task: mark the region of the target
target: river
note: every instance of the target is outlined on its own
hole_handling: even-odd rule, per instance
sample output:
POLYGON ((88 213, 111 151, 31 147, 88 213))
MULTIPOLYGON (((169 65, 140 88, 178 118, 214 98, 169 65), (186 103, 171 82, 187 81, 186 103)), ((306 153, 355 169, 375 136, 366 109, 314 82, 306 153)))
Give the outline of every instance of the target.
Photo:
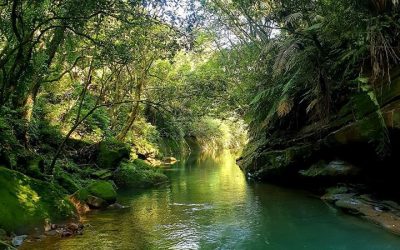
POLYGON ((344 214, 332 208, 320 200, 305 192, 278 187, 273 185, 247 182, 243 174, 235 164, 234 158, 227 154, 222 154, 217 158, 193 153, 188 159, 165 170, 170 179, 170 185, 150 190, 120 190, 118 200, 122 204, 129 207, 125 209, 90 212, 84 219, 86 226, 84 235, 65 239, 48 237, 41 241, 25 244, 21 249, 60 249, 65 250, 82 249, 252 249, 280 250, 291 249, 336 249, 340 250, 373 249, 379 250, 390 249, 400 249, 400 237, 391 234, 362 219, 344 214))

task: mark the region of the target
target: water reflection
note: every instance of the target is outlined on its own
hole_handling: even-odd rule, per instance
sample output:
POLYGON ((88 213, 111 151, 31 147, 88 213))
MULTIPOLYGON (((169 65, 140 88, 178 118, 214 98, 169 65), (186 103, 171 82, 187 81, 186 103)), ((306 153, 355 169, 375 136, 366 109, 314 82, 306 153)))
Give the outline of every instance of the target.
POLYGON ((166 171, 171 180, 170 185, 155 190, 126 190, 120 192, 119 202, 130 207, 124 210, 98 212, 89 214, 86 219, 90 225, 83 236, 67 239, 48 238, 41 242, 25 245, 23 249, 185 249, 351 249, 400 249, 400 239, 373 226, 357 218, 338 214, 319 200, 309 197, 306 193, 263 184, 248 184, 232 157, 225 153, 215 158, 203 155, 195 155, 166 171))

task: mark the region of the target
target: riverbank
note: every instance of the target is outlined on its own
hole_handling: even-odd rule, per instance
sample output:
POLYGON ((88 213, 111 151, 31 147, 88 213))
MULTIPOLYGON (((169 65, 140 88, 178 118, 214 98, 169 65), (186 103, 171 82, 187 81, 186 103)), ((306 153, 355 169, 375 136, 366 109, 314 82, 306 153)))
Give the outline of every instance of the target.
POLYGON ((170 181, 168 184, 152 189, 118 189, 117 201, 126 208, 118 210, 109 209, 101 211, 94 211, 86 215, 83 222, 87 226, 83 235, 68 238, 50 237, 37 241, 29 242, 22 246, 20 250, 59 249, 65 250, 98 248, 107 249, 215 249, 219 248, 230 249, 296 249, 300 248, 313 249, 347 249, 362 250, 367 249, 394 250, 400 248, 400 238, 385 231, 369 223, 331 208, 308 192, 259 182, 249 182, 235 164, 235 158, 227 154, 220 154, 214 157, 193 151, 191 155, 176 164, 163 168, 170 181))
POLYGON ((61 237, 67 237, 82 233, 81 217, 91 210, 98 210, 122 208, 117 202, 117 195, 116 190, 120 188, 149 188, 165 184, 169 180, 161 171, 161 166, 173 164, 178 160, 172 157, 163 157, 156 159, 154 155, 147 156, 135 150, 128 144, 112 141, 103 141, 97 144, 78 143, 74 142, 74 154, 64 154, 63 165, 56 165, 53 174, 46 173, 46 164, 41 155, 30 153, 29 158, 34 160, 22 160, 23 154, 15 153, 19 158, 19 162, 28 162, 14 170, 11 165, 0 166, 0 194, 2 198, 0 202, 0 227, 1 231, 0 240, 4 246, 8 245, 19 246, 26 238, 35 239, 51 235, 57 235, 61 237))
POLYGON ((310 189, 334 206, 367 219, 396 234, 400 234, 400 212, 399 208, 400 196, 397 190, 398 177, 400 173, 398 166, 398 156, 400 152, 400 104, 399 100, 400 92, 400 69, 392 71, 390 84, 381 83, 379 92, 368 89, 361 90, 351 95, 348 102, 344 103, 338 111, 328 120, 319 120, 307 123, 295 129, 284 131, 278 127, 268 131, 269 137, 257 141, 253 139, 245 150, 243 157, 239 160, 239 164, 249 178, 310 189))

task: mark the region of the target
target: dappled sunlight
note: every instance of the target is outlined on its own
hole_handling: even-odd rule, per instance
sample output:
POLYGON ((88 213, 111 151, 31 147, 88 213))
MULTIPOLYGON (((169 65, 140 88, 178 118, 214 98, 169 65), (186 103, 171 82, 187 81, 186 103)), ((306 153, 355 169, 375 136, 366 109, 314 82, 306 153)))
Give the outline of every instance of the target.
POLYGON ((216 158, 202 155, 191 154, 185 164, 173 166, 178 170, 169 172, 170 185, 151 190, 121 190, 117 201, 128 207, 121 210, 110 210, 88 213, 84 221, 89 225, 82 236, 66 239, 48 238, 22 249, 58 249, 63 250, 86 249, 230 249, 297 249, 297 245, 312 246, 316 249, 323 249, 328 244, 342 250, 349 241, 356 250, 368 236, 370 244, 374 246, 381 246, 386 242, 388 247, 374 249, 397 249, 400 243, 396 236, 391 237, 371 225, 355 219, 341 219, 320 200, 308 197, 306 193, 263 184, 248 184, 243 174, 235 163, 235 159, 228 154, 222 153, 216 158), (288 240, 289 235, 292 240, 288 240))
POLYGON ((37 211, 39 204, 40 197, 39 196, 36 191, 35 191, 28 185, 23 185, 21 180, 20 182, 19 180, 19 185, 16 186, 16 194, 21 205, 25 207, 27 211, 28 211, 32 214, 33 214, 37 211))

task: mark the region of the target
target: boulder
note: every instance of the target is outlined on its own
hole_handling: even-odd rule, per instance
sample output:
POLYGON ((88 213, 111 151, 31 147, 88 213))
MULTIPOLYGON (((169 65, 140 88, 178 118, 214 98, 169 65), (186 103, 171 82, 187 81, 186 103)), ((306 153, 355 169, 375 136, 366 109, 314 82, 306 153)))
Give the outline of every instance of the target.
POLYGON ((384 201, 375 199, 368 195, 361 195, 354 193, 337 193, 333 194, 327 194, 322 197, 322 199, 332 204, 345 212, 358 215, 372 222, 393 233, 400 235, 400 206, 396 203, 392 201, 384 201))
POLYGON ((108 206, 108 202, 103 199, 92 195, 88 195, 87 200, 86 198, 86 203, 88 204, 90 208, 99 209, 104 208, 108 206))
POLYGON ((127 159, 129 158, 131 149, 130 149, 129 145, 115 140, 106 140, 108 141, 103 141, 99 143, 98 147, 97 160, 97 166, 103 169, 108 169, 115 170, 123 159, 127 159))
POLYGON ((82 188, 82 187, 78 181, 75 180, 78 179, 71 174, 64 171, 59 167, 56 167, 54 173, 54 177, 58 184, 64 188, 71 194, 82 188))
POLYGON ((16 247, 18 247, 22 245, 24 241, 28 236, 26 235, 22 235, 18 236, 15 236, 12 240, 12 245, 16 247))
POLYGON ((115 203, 117 196, 117 194, 113 186, 110 182, 106 181, 95 181, 86 187, 79 190, 72 195, 71 199, 74 203, 78 210, 82 213, 87 212, 85 205, 91 208, 95 209, 104 208, 111 204, 115 203))
POLYGON ((145 188, 155 186, 167 182, 168 178, 158 170, 153 168, 153 167, 141 160, 137 159, 132 162, 123 162, 119 168, 114 174, 114 180, 119 187, 134 188, 145 188))
POLYGON ((88 192, 92 195, 100 198, 103 199, 110 204, 114 203, 116 201, 117 195, 116 191, 111 183, 107 181, 96 181, 87 186, 87 188, 88 192))

